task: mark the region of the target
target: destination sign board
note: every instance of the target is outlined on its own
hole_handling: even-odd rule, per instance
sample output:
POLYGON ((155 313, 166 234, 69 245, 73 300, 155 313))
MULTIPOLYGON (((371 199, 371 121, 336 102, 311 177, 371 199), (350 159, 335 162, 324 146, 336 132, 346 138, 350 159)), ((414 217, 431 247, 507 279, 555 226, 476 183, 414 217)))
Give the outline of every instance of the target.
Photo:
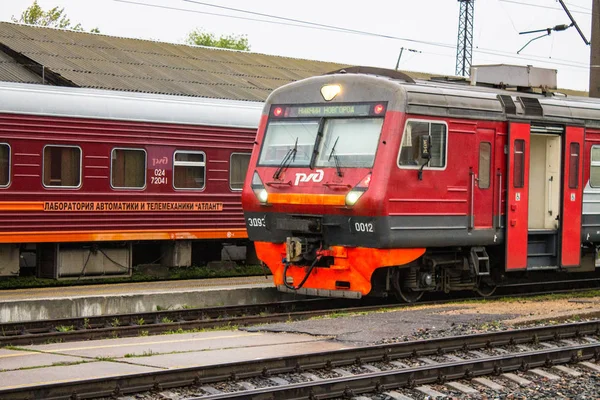
POLYGON ((376 116, 384 116, 386 103, 362 103, 360 104, 340 104, 306 105, 274 105, 272 115, 277 118, 297 118, 342 117, 346 116, 351 117, 376 116))

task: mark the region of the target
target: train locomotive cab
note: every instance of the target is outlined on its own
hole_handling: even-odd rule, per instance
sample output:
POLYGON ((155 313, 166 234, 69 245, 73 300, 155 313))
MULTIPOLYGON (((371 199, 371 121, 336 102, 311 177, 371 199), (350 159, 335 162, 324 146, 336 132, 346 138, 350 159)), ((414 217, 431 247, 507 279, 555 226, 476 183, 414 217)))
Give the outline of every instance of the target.
POLYGON ((292 83, 274 91, 266 101, 241 198, 249 237, 254 242, 258 258, 270 268, 278 290, 318 296, 357 298, 364 296, 393 294, 407 302, 417 301, 425 292, 463 290, 473 290, 486 297, 500 284, 549 280, 568 272, 596 273, 599 235, 592 229, 582 230, 582 219, 597 227, 591 207, 581 209, 583 203, 596 201, 595 183, 593 141, 600 138, 598 127, 581 127, 581 121, 600 109, 596 104, 549 95, 439 82, 416 81, 399 72, 360 67, 356 67, 292 83), (589 168, 584 168, 583 151, 590 153, 589 168))
MULTIPOLYGON (((243 192, 243 202, 249 237, 255 242, 257 255, 272 271, 276 285, 281 290, 324 296, 360 298, 372 291, 371 277, 376 268, 407 264, 424 254, 424 248, 394 248, 390 240, 388 224, 385 220, 387 187, 389 183, 390 163, 395 164, 393 148, 397 148, 402 115, 393 94, 393 87, 381 86, 374 91, 372 86, 378 80, 357 83, 349 76, 341 74, 315 78, 300 84, 292 84, 274 92, 267 102, 243 192), (367 98, 363 94, 370 91, 372 95, 367 98)), ((427 140, 422 140, 420 152, 427 153, 427 140)))

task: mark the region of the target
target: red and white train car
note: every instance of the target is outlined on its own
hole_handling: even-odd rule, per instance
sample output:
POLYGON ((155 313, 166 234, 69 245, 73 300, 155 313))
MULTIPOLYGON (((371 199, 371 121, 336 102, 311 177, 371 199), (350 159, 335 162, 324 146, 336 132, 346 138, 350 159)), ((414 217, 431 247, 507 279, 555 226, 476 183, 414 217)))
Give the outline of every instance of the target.
POLYGON ((19 255, 28 250, 37 250, 39 275, 59 277, 129 273, 132 259, 132 243, 148 254, 164 253, 163 262, 169 265, 190 265, 192 245, 200 239, 212 245, 200 247, 220 254, 222 242, 247 239, 241 205, 241 191, 262 107, 262 103, 20 84, 0 83, 0 276, 19 274, 19 255))
POLYGON ((520 78, 513 90, 501 90, 498 85, 511 85, 510 78, 486 79, 503 72, 502 66, 479 68, 479 78, 490 83, 484 87, 440 81, 416 81, 396 71, 354 68, 289 84, 272 93, 265 106, 243 193, 243 204, 250 239, 255 242, 258 257, 270 267, 279 290, 324 296, 355 297, 392 292, 407 301, 415 301, 426 291, 476 290, 483 295, 491 294, 496 286, 519 282, 530 283, 553 279, 576 279, 585 275, 598 276, 596 257, 600 234, 600 101, 527 88, 527 80, 547 84, 537 74, 553 78, 548 87, 556 85, 556 71, 510 67, 512 76, 520 78))

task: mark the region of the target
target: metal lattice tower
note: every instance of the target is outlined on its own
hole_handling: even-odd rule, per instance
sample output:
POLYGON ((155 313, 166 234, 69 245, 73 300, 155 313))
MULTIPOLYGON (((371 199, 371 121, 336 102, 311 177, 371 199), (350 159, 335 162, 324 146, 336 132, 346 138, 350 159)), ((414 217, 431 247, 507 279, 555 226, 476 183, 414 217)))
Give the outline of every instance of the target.
POLYGON ((460 3, 459 24, 458 31, 457 47, 456 64, 456 75, 463 76, 467 76, 470 74, 470 70, 472 59, 473 37, 474 11, 474 4, 475 0, 458 0, 460 3))

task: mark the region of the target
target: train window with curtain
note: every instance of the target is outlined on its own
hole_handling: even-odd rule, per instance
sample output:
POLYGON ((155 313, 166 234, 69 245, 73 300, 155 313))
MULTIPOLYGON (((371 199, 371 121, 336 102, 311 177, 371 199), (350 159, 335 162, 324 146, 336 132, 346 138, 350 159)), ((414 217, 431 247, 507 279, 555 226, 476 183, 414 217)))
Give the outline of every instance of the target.
POLYGON ((591 151, 591 155, 590 178, 590 184, 592 187, 599 188, 600 186, 600 145, 593 145, 591 151))
POLYGON ((136 149, 116 148, 112 150, 111 161, 111 185, 113 188, 128 189, 143 189, 146 185, 146 152, 142 149, 136 149))
POLYGON ((428 161, 421 157, 419 146, 419 137, 426 135, 431 136, 431 150, 430 148, 431 157, 428 164, 425 168, 434 168, 442 169, 446 167, 447 137, 447 124, 412 120, 407 122, 403 136, 398 162, 399 166, 404 167, 413 167, 418 168, 428 161))
POLYGON ((479 148, 479 170, 478 185, 480 189, 488 189, 490 186, 491 155, 491 142, 481 142, 479 148))
POLYGON ((251 153, 232 153, 230 161, 230 178, 229 178, 231 190, 242 190, 244 181, 248 169, 251 153))
POLYGON ((569 188, 574 189, 578 189, 579 177, 579 163, 580 165, 579 159, 580 147, 579 143, 570 143, 569 162, 569 188))
POLYGON ((206 179, 205 175, 206 171, 206 166, 205 153, 194 151, 176 151, 174 155, 173 170, 174 177, 173 182, 174 189, 195 189, 200 190, 205 188, 205 183, 206 179))
POLYGON ((50 187, 76 188, 81 185, 81 148, 72 146, 61 146, 49 145, 44 147, 43 154, 43 186, 50 187))
POLYGON ((524 169, 525 161, 524 157, 525 149, 525 141, 521 139, 517 139, 514 143, 514 155, 513 178, 513 184, 514 188, 524 188, 524 169))
POLYGON ((5 143, 1 143, 0 146, 0 187, 6 187, 10 184, 10 146, 5 143))

